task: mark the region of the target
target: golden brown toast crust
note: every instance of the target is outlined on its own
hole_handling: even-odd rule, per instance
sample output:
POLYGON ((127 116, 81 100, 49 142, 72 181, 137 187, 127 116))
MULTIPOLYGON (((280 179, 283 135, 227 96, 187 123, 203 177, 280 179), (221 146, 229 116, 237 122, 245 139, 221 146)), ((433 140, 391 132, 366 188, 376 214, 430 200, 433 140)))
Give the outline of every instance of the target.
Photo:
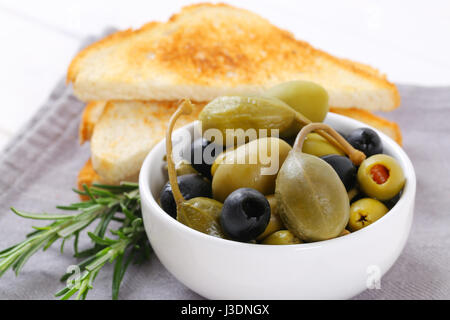
MULTIPOLYGON (((142 163, 148 153, 157 143, 165 138, 166 131, 170 118, 179 106, 180 101, 110 101, 106 105, 100 118, 95 127, 94 133, 90 142, 93 167, 105 183, 118 183, 122 181, 133 181, 137 180, 142 163)), ((177 122, 175 129, 188 124, 198 119, 198 115, 205 104, 195 103, 191 114, 183 116, 177 122)))
POLYGON ((84 144, 87 141, 89 141, 93 133, 94 128, 100 117, 103 112, 104 107, 106 102, 89 102, 85 107, 83 111, 79 128, 79 141, 80 145, 84 144))
MULTIPOLYGON (((77 184, 78 190, 84 191, 83 190, 83 184, 85 184, 90 187, 93 183, 100 182, 100 176, 94 171, 91 160, 90 158, 81 169, 79 172, 77 179, 77 184)), ((86 196, 80 195, 80 199, 83 200, 87 200, 90 199, 86 196)))
POLYGON ((68 69, 67 81, 75 83, 81 67, 81 61, 92 52, 126 42, 134 44, 119 48, 121 58, 127 61, 127 68, 108 75, 110 81, 132 82, 137 76, 147 80, 145 70, 151 70, 153 74, 170 74, 171 84, 225 87, 270 84, 292 78, 295 74, 311 76, 328 73, 324 68, 324 60, 327 67, 332 66, 360 76, 369 83, 390 91, 393 106, 380 106, 380 109, 393 109, 399 105, 400 99, 396 86, 388 81, 386 77, 371 67, 344 59, 337 58, 313 47, 304 41, 296 40, 291 33, 273 26, 266 20, 251 12, 224 4, 197 4, 182 8, 180 13, 173 15, 167 23, 152 22, 145 25, 139 30, 130 29, 113 34, 91 45, 79 53, 73 60, 68 69), (206 15, 196 19, 204 10, 219 8, 210 18, 206 15), (220 18, 221 13, 226 16, 230 10, 235 18, 230 24, 225 18, 220 18))
POLYGON ((402 136, 400 128, 397 123, 388 120, 374 114, 368 111, 355 108, 337 108, 331 107, 329 112, 333 112, 339 114, 358 120, 374 127, 378 129, 390 137, 395 141, 401 146, 402 144, 402 136))

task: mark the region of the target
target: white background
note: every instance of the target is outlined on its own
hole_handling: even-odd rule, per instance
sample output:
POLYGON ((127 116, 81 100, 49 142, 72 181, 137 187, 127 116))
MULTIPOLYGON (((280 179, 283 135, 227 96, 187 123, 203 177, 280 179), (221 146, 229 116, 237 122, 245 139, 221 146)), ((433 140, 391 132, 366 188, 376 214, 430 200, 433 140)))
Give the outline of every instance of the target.
MULTIPOLYGON (((450 85, 450 0, 403 1, 347 0, 342 1, 324 0, 289 1, 285 0, 242 0, 238 1, 222 1, 253 10, 280 27, 291 31, 300 39, 308 41, 314 46, 336 55, 372 65, 388 75, 392 82, 423 85, 450 85)), ((0 148, 9 140, 45 100, 56 83, 65 73, 68 65, 84 37, 101 33, 106 26, 113 26, 120 28, 137 27, 151 20, 165 20, 182 6, 194 1, 150 0, 120 0, 81 0, 75 1, 53 0, 28 1, 22 0, 0 0, 0 148)))

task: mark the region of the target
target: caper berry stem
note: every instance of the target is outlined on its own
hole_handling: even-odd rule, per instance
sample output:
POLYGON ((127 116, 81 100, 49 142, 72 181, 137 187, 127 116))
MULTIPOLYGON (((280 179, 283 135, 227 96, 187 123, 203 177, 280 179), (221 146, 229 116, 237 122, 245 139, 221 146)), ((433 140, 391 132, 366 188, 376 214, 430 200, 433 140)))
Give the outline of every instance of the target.
POLYGON ((366 157, 364 153, 354 148, 336 131, 331 127, 323 123, 310 123, 301 129, 295 140, 294 144, 293 149, 297 150, 301 152, 302 151, 303 143, 307 135, 308 134, 313 131, 323 131, 330 135, 340 146, 343 150, 349 157, 352 162, 356 165, 360 165, 366 157))
MULTIPOLYGON (((330 135, 324 131, 322 130, 317 130, 317 133, 323 137, 334 146, 340 149, 343 149, 342 145, 338 142, 330 135)), ((307 118, 303 115, 297 111, 296 112, 296 120, 303 126, 305 126, 312 123, 312 121, 307 118)))
POLYGON ((173 155, 172 134, 175 124, 178 118, 183 115, 189 115, 192 111, 192 105, 191 100, 185 99, 179 106, 175 112, 171 117, 169 123, 166 133, 166 143, 167 163, 169 179, 172 189, 172 191, 177 207, 186 200, 181 193, 177 180, 177 176, 175 166, 173 159, 173 155))

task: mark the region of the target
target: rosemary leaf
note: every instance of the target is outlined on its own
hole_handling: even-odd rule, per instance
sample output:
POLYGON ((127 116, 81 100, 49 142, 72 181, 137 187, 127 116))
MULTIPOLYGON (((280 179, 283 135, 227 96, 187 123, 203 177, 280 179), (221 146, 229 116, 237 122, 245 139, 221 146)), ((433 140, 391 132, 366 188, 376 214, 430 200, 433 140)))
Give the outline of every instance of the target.
POLYGON ((54 220, 46 226, 33 227, 33 231, 26 235, 25 240, 0 251, 0 276, 9 269, 19 273, 29 259, 39 250, 47 251, 58 239, 62 239, 61 252, 66 241, 73 238, 74 257, 86 259, 77 265, 80 274, 66 273, 61 277, 61 281, 67 281, 71 276, 78 277, 69 281, 63 289, 54 295, 65 301, 76 294, 75 299, 85 299, 88 293, 93 287, 95 279, 106 263, 114 263, 112 298, 117 299, 119 295, 120 284, 129 265, 132 261, 136 261, 149 258, 150 248, 142 223, 142 217, 138 184, 126 182, 116 186, 96 184, 92 187, 83 186, 84 191, 74 190, 77 194, 89 196, 89 200, 56 207, 62 210, 75 211, 70 214, 27 213, 11 208, 14 213, 24 218, 38 220, 54 220), (81 232, 92 239, 94 243, 92 247, 79 251, 78 245, 81 232), (117 221, 120 227, 108 230, 116 239, 109 238, 105 236, 111 221, 117 221), (94 222, 97 223, 94 232, 86 232, 85 229, 94 222))

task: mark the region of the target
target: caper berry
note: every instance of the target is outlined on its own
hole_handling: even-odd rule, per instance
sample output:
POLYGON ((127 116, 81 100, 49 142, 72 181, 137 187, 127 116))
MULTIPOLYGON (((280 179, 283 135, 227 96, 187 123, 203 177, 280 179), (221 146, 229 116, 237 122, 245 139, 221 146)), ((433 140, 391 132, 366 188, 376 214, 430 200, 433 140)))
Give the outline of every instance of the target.
POLYGON ((301 152, 296 152, 292 149, 277 175, 275 195, 277 199, 278 211, 284 225, 303 241, 317 241, 330 239, 338 236, 347 223, 349 215, 349 202, 346 190, 338 175, 329 164, 317 157, 301 152))
POLYGON ((298 122, 297 112, 284 102, 278 99, 270 97, 223 96, 215 99, 206 105, 199 115, 203 132, 209 129, 219 130, 222 135, 222 139, 213 142, 228 146, 238 144, 236 141, 227 141, 230 137, 229 129, 242 129, 235 132, 235 140, 245 142, 249 140, 258 138, 259 129, 267 129, 269 135, 271 129, 275 129, 279 130, 280 137, 290 133, 295 122, 298 122), (255 130, 256 137, 246 136, 246 131, 249 129, 255 130))
POLYGON ((323 137, 316 133, 309 133, 306 138, 303 144, 302 152, 320 157, 328 155, 333 154, 344 156, 346 154, 342 150, 336 147, 331 144, 323 137))

